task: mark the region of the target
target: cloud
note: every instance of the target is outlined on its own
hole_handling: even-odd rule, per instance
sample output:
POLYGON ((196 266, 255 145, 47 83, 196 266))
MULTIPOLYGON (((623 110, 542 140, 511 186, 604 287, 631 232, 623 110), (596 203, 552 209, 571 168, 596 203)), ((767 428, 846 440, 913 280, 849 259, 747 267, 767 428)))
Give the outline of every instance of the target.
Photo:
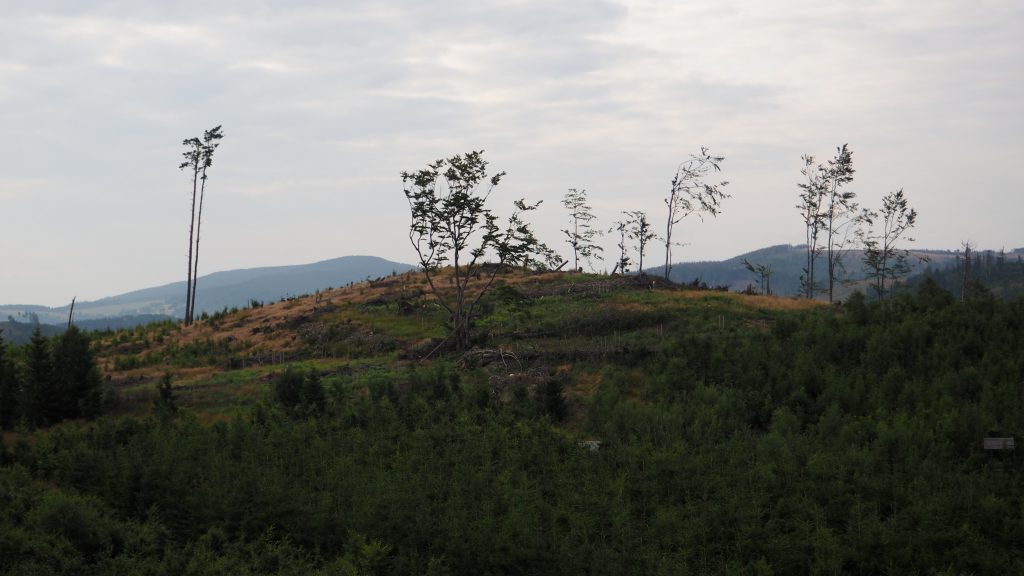
MULTIPOLYGON (((704 144, 725 155, 734 201, 720 220, 687 230, 696 235, 681 257, 718 258, 756 247, 763 239, 799 241, 799 230, 792 209, 801 152, 825 154, 848 140, 859 163, 857 186, 866 201, 900 185, 921 202, 921 243, 952 246, 959 240, 941 225, 981 181, 1001 208, 972 216, 965 227, 1016 230, 1005 216, 1024 209, 1017 170, 1024 78, 1012 72, 1024 61, 1024 5, 1010 0, 845 3, 799 0, 783 3, 744 0, 669 2, 657 0, 545 2, 541 1, 337 2, 305 0, 141 2, 97 0, 15 3, 0 22, 0 120, 6 128, 0 154, 7 161, 0 197, 8 203, 14 189, 21 211, 48 215, 97 254, 117 249, 89 239, 96 225, 141 234, 132 247, 155 260, 107 272, 113 291, 146 285, 176 264, 177 241, 124 224, 151 222, 153 230, 171 230, 185 189, 177 165, 181 140, 219 123, 227 133, 211 176, 210 264, 272 264, 291 253, 298 262, 360 250, 398 259, 407 257, 398 171, 466 150, 485 148, 495 167, 510 171, 501 196, 547 198, 540 220, 557 237, 557 200, 567 187, 587 188, 610 221, 621 207, 659 213, 663 189, 678 161, 704 144), (92 198, 66 213, 56 198, 92 198), (254 218, 265 232, 253 236, 237 218, 254 218), (10 182, 37 182, 31 189, 10 182)), ((15 223, 8 233, 26 238, 51 219, 15 223)), ((57 240, 44 240, 39 253, 63 254, 57 240)), ((1009 231, 976 240, 1009 244, 1009 231)), ((24 295, 43 294, 47 288, 25 282, 24 295)))

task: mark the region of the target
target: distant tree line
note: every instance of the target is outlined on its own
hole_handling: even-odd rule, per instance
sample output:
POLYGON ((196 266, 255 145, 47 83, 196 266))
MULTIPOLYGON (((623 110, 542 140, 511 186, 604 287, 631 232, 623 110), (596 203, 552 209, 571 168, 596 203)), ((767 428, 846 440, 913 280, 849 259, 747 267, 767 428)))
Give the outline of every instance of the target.
POLYGON ((910 283, 916 285, 927 280, 931 280, 963 301, 990 295, 1005 299, 1009 299, 1024 296, 1024 253, 1008 253, 1004 250, 974 250, 970 243, 965 242, 962 250, 958 251, 952 265, 942 268, 926 267, 919 276, 914 278, 910 283))

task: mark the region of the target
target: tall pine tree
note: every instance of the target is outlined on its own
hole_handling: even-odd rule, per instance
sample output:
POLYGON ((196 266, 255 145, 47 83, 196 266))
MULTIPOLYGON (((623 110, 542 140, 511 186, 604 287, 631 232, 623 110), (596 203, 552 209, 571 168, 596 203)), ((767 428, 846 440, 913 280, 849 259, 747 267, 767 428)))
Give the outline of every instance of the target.
POLYGON ((20 401, 21 411, 27 421, 37 425, 44 425, 55 421, 55 417, 59 411, 59 402, 54 385, 53 363, 49 342, 41 333, 37 324, 26 350, 26 361, 22 393, 20 401))
POLYGON ((0 330, 0 429, 9 429, 13 424, 16 418, 18 409, 18 384, 11 360, 8 354, 7 346, 2 337, 2 330, 0 330))
POLYGON ((54 390, 57 396, 56 404, 58 408, 56 415, 57 419, 84 417, 94 417, 99 414, 101 402, 101 378, 92 353, 88 337, 73 324, 59 337, 53 350, 54 364, 54 390))

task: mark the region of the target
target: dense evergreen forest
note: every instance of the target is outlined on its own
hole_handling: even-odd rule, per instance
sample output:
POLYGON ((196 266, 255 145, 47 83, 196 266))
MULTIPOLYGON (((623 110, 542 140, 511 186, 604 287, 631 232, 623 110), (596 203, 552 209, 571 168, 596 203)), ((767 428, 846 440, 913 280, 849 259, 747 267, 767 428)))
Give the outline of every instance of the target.
MULTIPOLYGON (((856 294, 845 305, 744 311, 743 302, 764 297, 710 294, 684 307, 665 306, 669 296, 649 290, 526 300, 507 288, 488 300, 482 325, 508 326, 562 342, 561 355, 531 365, 526 351, 494 369, 455 354, 371 371, 323 371, 308 363, 275 373, 259 403, 211 422, 184 405, 168 376, 152 394, 149 416, 117 414, 16 433, 0 454, 0 574, 55 574, 1024 574, 1024 488, 1020 455, 982 451, 985 436, 1017 436, 1024 430, 1024 299, 1005 301, 979 291, 965 302, 927 281, 916 292, 874 303, 856 294), (602 341, 598 351, 574 343, 602 341)), ((37 342, 5 353, 4 374, 25 373, 37 342)), ((512 332, 491 332, 484 344, 497 345, 512 332)))
POLYGON ((45 337, 37 324, 28 343, 9 354, 0 329, 0 429, 8 429, 18 422, 34 426, 43 426, 56 423, 69 418, 97 417, 102 409, 102 391, 100 375, 90 345, 89 337, 75 326, 71 326, 59 336, 45 337))

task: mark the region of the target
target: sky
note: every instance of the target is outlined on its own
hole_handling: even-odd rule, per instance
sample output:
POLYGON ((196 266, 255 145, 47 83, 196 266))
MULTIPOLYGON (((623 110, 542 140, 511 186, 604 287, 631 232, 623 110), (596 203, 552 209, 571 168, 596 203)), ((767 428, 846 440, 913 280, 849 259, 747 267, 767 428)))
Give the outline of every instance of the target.
MULTIPOLYGON (((360 253, 411 263, 416 259, 408 239, 409 213, 400 175, 440 158, 482 148, 492 168, 508 174, 489 201, 496 212, 507 214, 517 198, 545 201, 532 220, 541 239, 568 255, 562 232, 568 217, 559 202, 569 188, 585 189, 600 227, 610 226, 623 210, 644 210, 661 226, 668 187, 678 165, 703 146, 724 157, 721 174, 731 195, 717 219, 688 218, 676 227, 676 261, 719 260, 773 244, 802 243, 804 226, 796 209, 803 153, 826 160, 848 142, 857 172, 850 188, 864 207, 876 207, 886 193, 902 188, 919 215, 914 247, 955 250, 965 239, 982 248, 1024 248, 1020 217, 1024 212, 1024 4, 1018 0, 786 0, 592 1, 588 0, 246 1, 4 1, 0 44, 0 303, 61 305, 185 279, 191 178, 179 169, 183 141, 219 124, 225 134, 209 172, 199 272, 310 262, 360 253)), ((614 239, 607 237, 607 261, 614 261, 614 239)))

